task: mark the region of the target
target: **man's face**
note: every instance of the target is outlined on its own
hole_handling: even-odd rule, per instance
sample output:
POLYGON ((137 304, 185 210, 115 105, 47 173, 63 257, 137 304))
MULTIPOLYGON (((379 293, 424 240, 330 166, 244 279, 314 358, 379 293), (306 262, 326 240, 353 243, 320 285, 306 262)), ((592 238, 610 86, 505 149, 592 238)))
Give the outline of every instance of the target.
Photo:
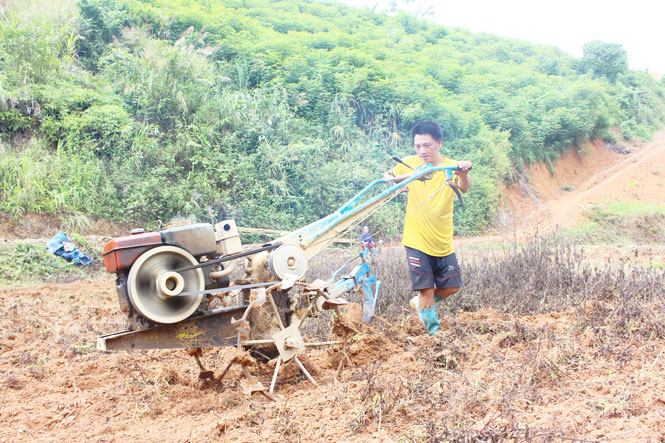
POLYGON ((417 156, 425 163, 429 163, 434 164, 438 163, 440 154, 439 153, 442 145, 442 141, 437 141, 429 134, 416 134, 414 137, 414 146, 417 156))

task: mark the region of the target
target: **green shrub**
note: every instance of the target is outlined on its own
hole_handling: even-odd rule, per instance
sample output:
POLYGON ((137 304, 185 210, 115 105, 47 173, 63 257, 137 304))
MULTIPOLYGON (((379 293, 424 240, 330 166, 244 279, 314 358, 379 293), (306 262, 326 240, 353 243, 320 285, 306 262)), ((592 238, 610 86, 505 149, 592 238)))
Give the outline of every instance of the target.
POLYGON ((24 114, 15 109, 4 111, 0 111, 0 133, 21 133, 31 128, 32 126, 32 121, 30 116, 24 114))
POLYGON ((32 139, 30 145, 21 152, 12 151, 0 156, 0 211, 19 217, 23 212, 63 213, 76 211, 90 214, 101 213, 107 207, 112 196, 108 191, 109 182, 96 160, 58 149, 55 153, 51 153, 36 139, 32 139))

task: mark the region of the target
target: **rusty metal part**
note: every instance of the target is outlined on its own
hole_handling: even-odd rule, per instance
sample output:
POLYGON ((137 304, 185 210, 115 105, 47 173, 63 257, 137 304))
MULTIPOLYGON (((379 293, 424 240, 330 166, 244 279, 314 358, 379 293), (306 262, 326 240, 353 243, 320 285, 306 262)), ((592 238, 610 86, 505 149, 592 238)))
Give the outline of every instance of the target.
POLYGON ((282 329, 272 337, 282 360, 286 362, 295 357, 305 350, 305 343, 299 329, 299 323, 282 329))
POLYGON ((243 390, 247 396, 251 396, 254 392, 258 392, 265 396, 272 401, 277 401, 274 397, 271 392, 266 392, 267 388, 254 376, 248 371, 246 367, 242 368, 246 379, 240 383, 243 389, 243 390))
POLYGON ((237 344, 237 332, 231 323, 231 318, 240 316, 246 309, 245 305, 226 308, 222 308, 205 315, 190 318, 175 324, 162 324, 143 330, 122 332, 99 337, 97 343, 97 349, 104 351, 142 349, 173 349, 195 347, 214 347, 231 346, 237 344))
POLYGON ((250 327, 249 323, 246 319, 242 318, 238 320, 231 318, 231 325, 237 333, 239 338, 246 339, 250 338, 250 327))
POLYGON ((206 369, 201 360, 203 353, 201 348, 187 348, 186 351, 189 355, 193 356, 199 368, 199 379, 204 380, 210 380, 214 382, 218 382, 214 376, 214 372, 206 369))
POLYGON ((333 298, 325 300, 322 304, 322 309, 326 310, 338 308, 338 307, 347 305, 348 303, 345 299, 338 297, 334 298, 333 298))
POLYGON ((116 238, 108 242, 103 249, 103 257, 106 271, 110 273, 114 273, 124 269, 129 269, 142 254, 155 247, 163 244, 159 232, 153 232, 151 233, 144 233, 116 238))
POLYGON ((310 291, 324 290, 326 288, 330 285, 330 282, 319 279, 318 279, 313 282, 308 284, 305 286, 305 290, 310 291))
POLYGON ((233 357, 222 371, 217 380, 221 381, 224 377, 228 371, 234 364, 238 364, 244 367, 249 366, 253 366, 255 363, 255 361, 248 352, 243 352, 238 354, 233 357))

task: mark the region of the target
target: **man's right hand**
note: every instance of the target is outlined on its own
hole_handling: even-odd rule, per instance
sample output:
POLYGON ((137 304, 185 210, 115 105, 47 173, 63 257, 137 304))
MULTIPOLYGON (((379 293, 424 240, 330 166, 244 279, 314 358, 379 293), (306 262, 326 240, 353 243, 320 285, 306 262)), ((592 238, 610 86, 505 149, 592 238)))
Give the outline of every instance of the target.
MULTIPOLYGON (((392 183, 399 183, 404 180, 410 177, 411 175, 412 174, 407 174, 396 176, 391 175, 393 174, 387 173, 383 175, 383 179, 388 181, 392 183)), ((398 192, 399 194, 404 193, 408 193, 409 189, 408 190, 408 186, 407 186, 403 188, 398 192)), ((389 183, 386 183, 387 186, 390 186, 389 183)))

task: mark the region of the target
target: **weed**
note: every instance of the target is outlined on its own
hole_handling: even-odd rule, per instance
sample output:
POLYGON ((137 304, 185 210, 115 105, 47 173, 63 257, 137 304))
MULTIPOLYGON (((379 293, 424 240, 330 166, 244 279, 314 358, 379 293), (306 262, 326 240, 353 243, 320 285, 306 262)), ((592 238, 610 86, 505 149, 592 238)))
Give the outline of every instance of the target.
POLYGON ((94 343, 90 342, 91 343, 87 343, 80 345, 74 345, 73 348, 73 353, 76 354, 83 355, 92 353, 95 349, 94 347, 94 343))
POLYGON ((565 235, 574 241, 588 243, 634 243, 641 244, 660 243, 665 240, 665 206, 648 204, 636 202, 616 202, 611 204, 592 206, 585 213, 588 222, 577 228, 565 230, 565 235))
POLYGON ((0 248, 0 283, 10 285, 25 284, 42 280, 58 280, 72 278, 83 278, 87 275, 86 271, 48 252, 45 246, 40 246, 30 243, 16 243, 0 248))
POLYGON ((62 228, 65 232, 79 234, 86 234, 92 231, 92 223, 88 217, 78 212, 76 212, 62 218, 62 228))
POLYGON ((95 260, 99 261, 103 260, 102 252, 102 248, 94 245, 87 240, 82 234, 74 233, 69 236, 76 244, 81 250, 89 255, 95 260))
POLYGON ((354 376, 354 378, 364 381, 365 385, 364 389, 360 397, 360 401, 365 403, 349 424, 349 428, 354 432, 358 432, 368 424, 375 420, 380 424, 384 414, 389 414, 395 406, 401 405, 403 396, 405 396, 407 388, 401 384, 390 383, 382 378, 380 373, 381 363, 377 361, 375 363, 359 369, 354 376))
POLYGON ((302 431, 297 421, 292 418, 289 409, 284 405, 279 411, 278 417, 277 430, 283 438, 287 441, 301 441, 302 437, 302 431))
POLYGON ((254 399, 250 399, 247 404, 247 411, 244 417, 244 419, 249 426, 261 426, 265 422, 266 418, 263 410, 260 404, 254 399))

